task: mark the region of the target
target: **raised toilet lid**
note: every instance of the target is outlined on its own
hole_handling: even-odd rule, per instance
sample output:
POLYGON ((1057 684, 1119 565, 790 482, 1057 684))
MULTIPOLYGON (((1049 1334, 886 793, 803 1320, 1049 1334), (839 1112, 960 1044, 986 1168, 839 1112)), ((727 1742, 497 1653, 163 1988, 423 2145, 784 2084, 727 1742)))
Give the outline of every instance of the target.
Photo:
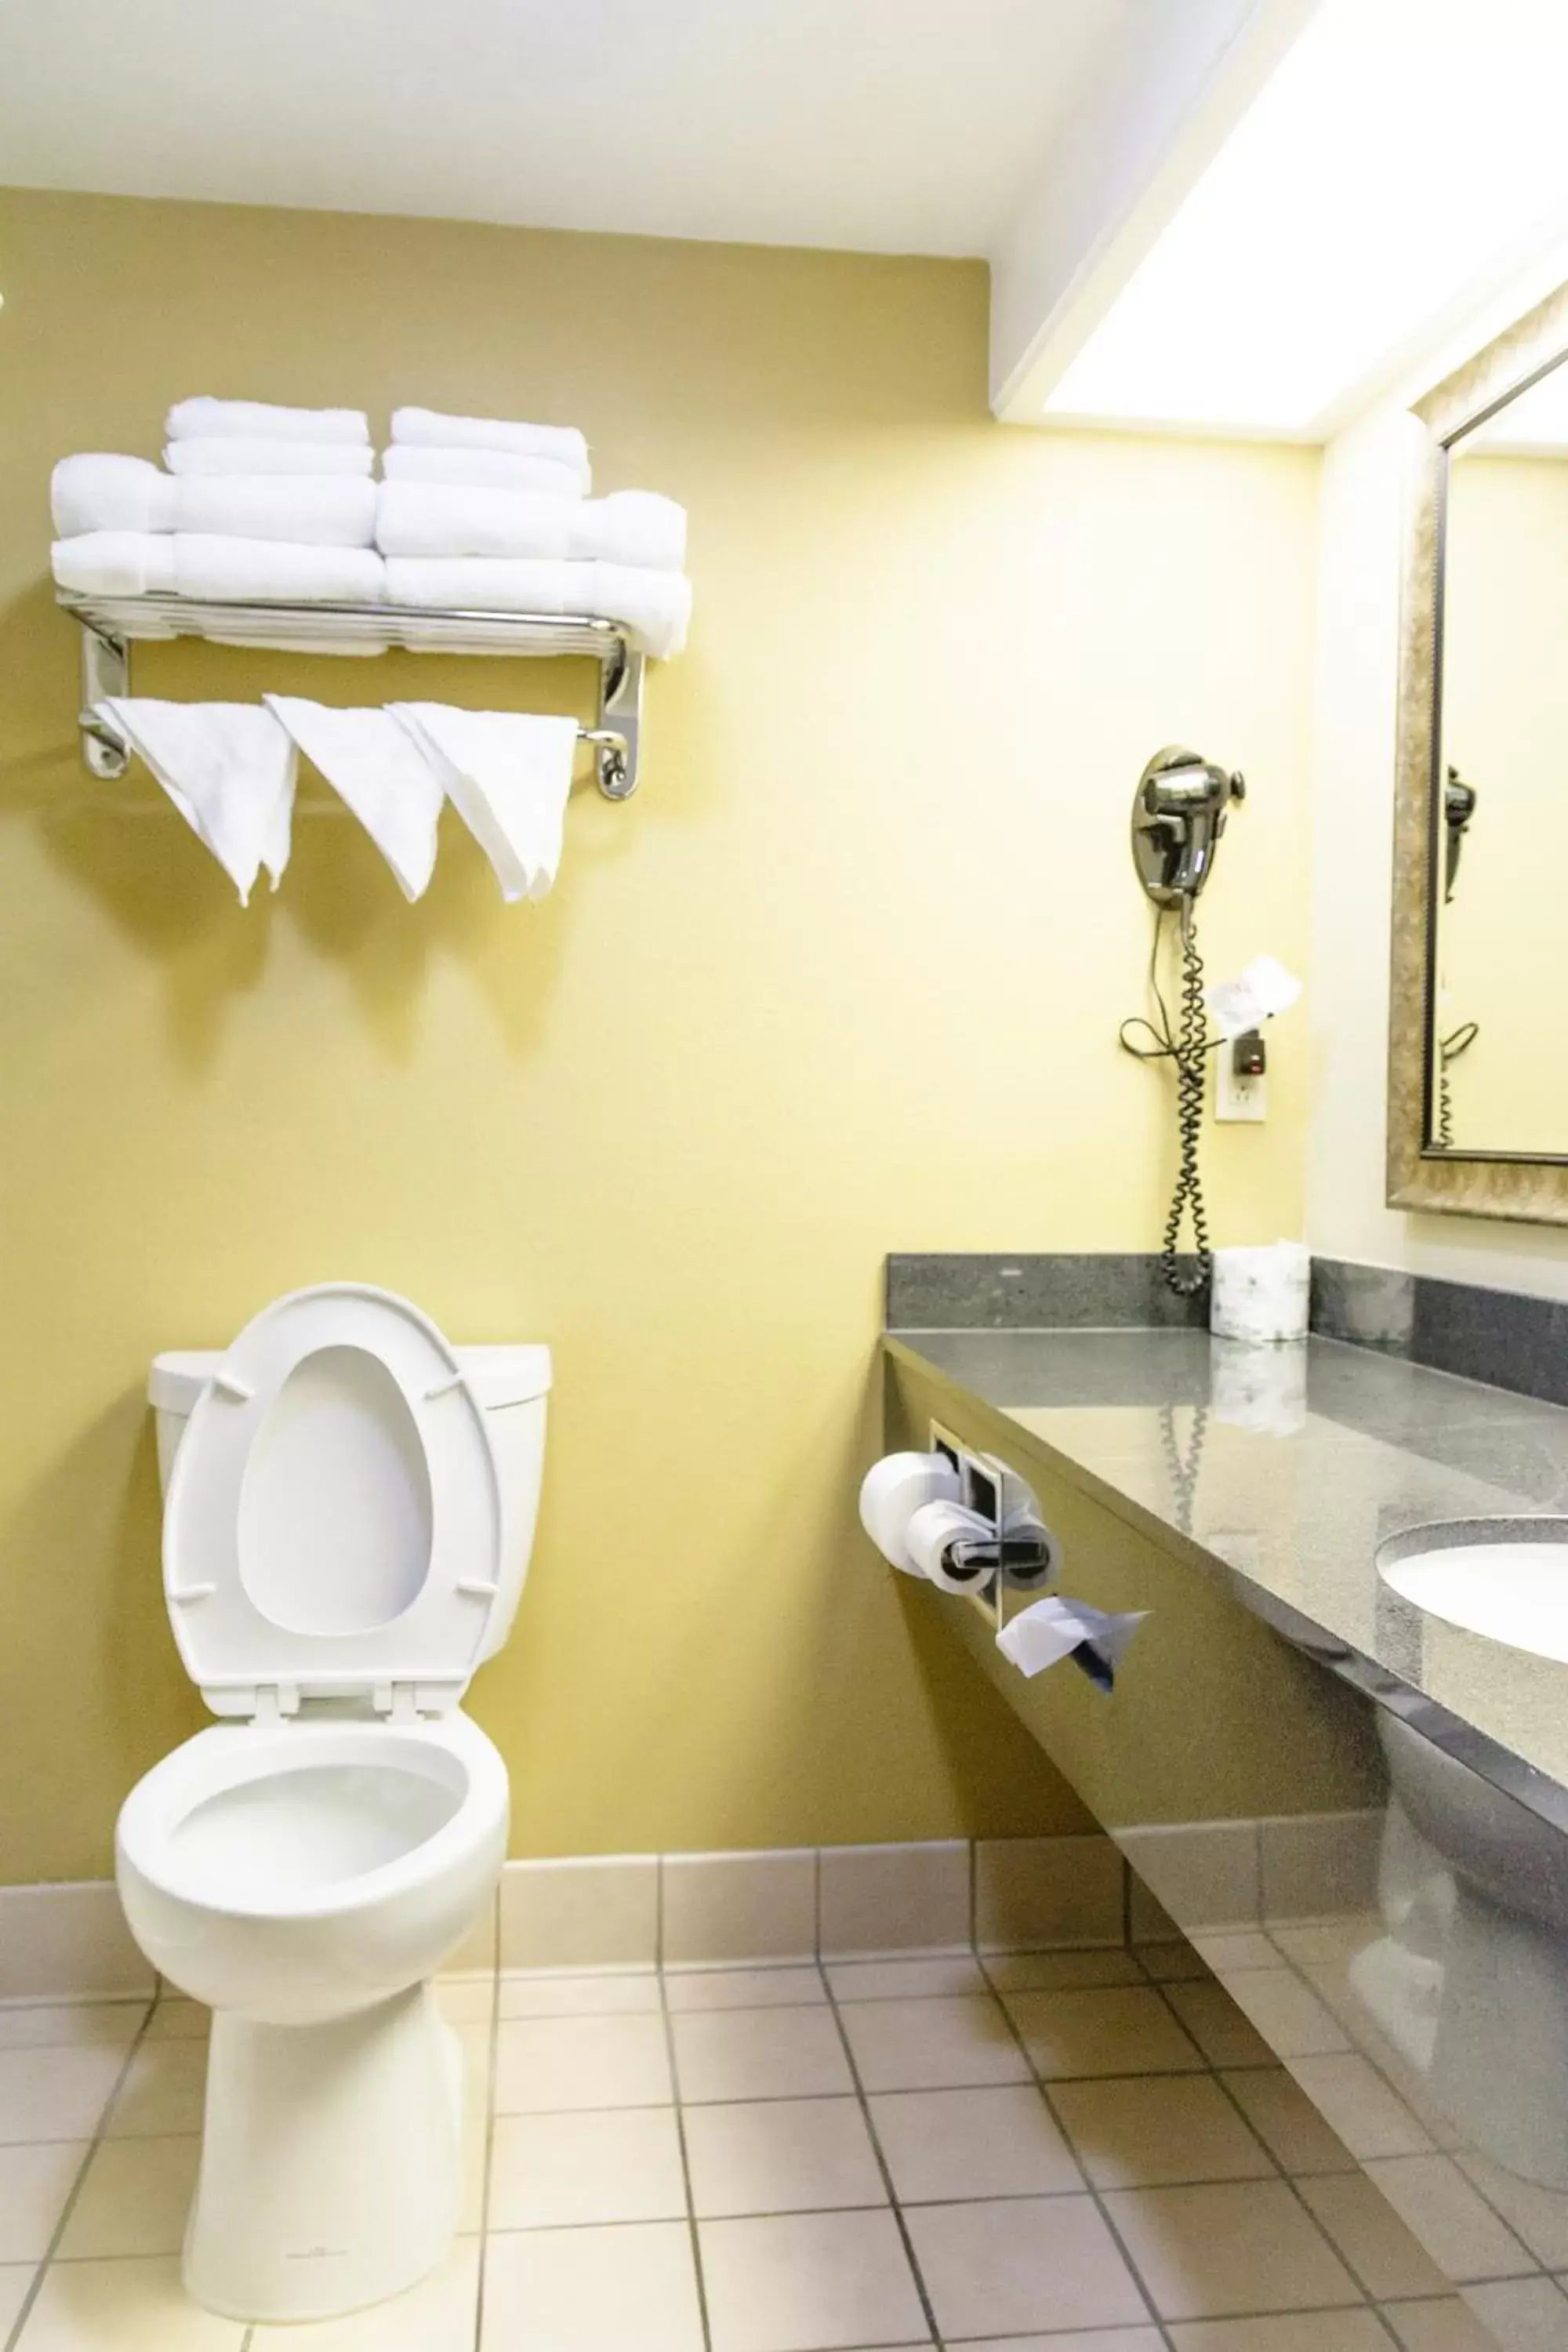
POLYGON ((325 1285, 283 1297, 256 1316, 222 1358, 193 1409, 171 1475, 163 1518, 163 1585, 183 1663, 216 1714, 291 1714, 302 1697, 356 1697, 388 1714, 441 1712, 458 1701, 479 1656, 497 1590, 501 1538, 501 1493, 483 1411, 438 1328, 405 1299, 369 1286, 325 1285))

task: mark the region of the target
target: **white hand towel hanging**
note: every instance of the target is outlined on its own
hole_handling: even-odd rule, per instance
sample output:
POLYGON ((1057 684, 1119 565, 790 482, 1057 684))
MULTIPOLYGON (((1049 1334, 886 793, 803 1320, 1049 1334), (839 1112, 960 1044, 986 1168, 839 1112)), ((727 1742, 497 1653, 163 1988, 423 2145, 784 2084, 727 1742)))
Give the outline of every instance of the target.
POLYGON ((446 787, 420 746, 387 709, 331 709, 309 700, 268 694, 263 700, 296 744, 338 793, 378 847, 409 902, 416 901, 427 887, 436 863, 438 820, 446 787))
POLYGON ((293 740, 269 711, 253 705, 181 704, 133 698, 111 698, 94 708, 130 743, 236 885, 242 905, 247 905, 259 868, 266 866, 276 889, 289 861, 297 760, 293 740))
POLYGON ((543 897, 554 880, 562 851, 564 816, 578 730, 574 719, 542 715, 469 711, 437 704, 392 704, 391 710, 430 761, 446 792, 491 863, 506 901, 543 897))

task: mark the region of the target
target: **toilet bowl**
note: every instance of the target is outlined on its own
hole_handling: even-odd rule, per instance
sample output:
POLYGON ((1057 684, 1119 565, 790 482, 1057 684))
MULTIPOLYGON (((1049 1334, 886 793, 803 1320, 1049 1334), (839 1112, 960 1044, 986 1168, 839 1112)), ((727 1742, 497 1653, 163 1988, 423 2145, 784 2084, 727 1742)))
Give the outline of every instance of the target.
POLYGON ((384 1292, 343 1284, 295 1294, 262 1311, 224 1355, 160 1357, 151 1382, 165 1486, 163 1587, 183 1661, 222 1723, 195 1735, 153 1769, 126 1800, 117 1830, 117 1879, 132 1933, 163 1977, 214 2011, 201 2165, 184 2245, 184 2283, 197 2302, 238 2320, 282 2322, 328 2318, 400 2293, 441 2261, 456 2231, 462 2171, 459 2074, 455 2040, 437 2012, 429 1979, 471 1929, 495 1887, 505 1852, 509 1790, 501 1757, 458 1704, 476 1666, 505 1641, 527 1569, 537 1505, 551 1364, 543 1348, 452 1349, 417 1309, 384 1292))

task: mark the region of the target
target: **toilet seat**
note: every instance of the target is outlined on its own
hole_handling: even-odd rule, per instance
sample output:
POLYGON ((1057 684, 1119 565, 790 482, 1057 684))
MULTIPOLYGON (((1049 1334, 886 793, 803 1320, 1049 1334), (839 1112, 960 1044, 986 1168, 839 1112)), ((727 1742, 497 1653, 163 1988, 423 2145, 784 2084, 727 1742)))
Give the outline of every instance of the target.
POLYGON ((365 1285, 326 1285, 284 1297, 252 1319, 220 1360, 193 1410, 170 1479, 163 1528, 163 1585, 183 1663, 213 1712, 273 1722, 296 1713, 305 1698, 349 1699, 402 1721, 455 1707, 480 1658, 497 1595, 503 1527, 499 1475, 481 1403, 439 1329, 403 1298, 365 1285))

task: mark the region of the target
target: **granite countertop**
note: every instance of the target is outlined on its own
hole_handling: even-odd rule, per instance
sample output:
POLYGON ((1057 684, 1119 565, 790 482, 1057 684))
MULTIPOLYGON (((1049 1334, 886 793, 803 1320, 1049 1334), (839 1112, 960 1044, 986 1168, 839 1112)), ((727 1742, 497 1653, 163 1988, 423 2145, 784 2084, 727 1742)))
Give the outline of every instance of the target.
POLYGON ((886 1335, 889 1353, 1008 1418, 1067 1480, 1149 1534, 1231 1572, 1237 1599, 1389 1704, 1404 1690, 1436 1704, 1421 1727, 1451 1717, 1443 1744, 1568 1829, 1568 1664, 1536 1657, 1426 1615, 1389 1591, 1377 1575, 1374 1552, 1384 1537, 1429 1521, 1568 1511, 1568 1410, 1325 1338, 1279 1349, 1249 1349, 1191 1328, 898 1330, 886 1335))

